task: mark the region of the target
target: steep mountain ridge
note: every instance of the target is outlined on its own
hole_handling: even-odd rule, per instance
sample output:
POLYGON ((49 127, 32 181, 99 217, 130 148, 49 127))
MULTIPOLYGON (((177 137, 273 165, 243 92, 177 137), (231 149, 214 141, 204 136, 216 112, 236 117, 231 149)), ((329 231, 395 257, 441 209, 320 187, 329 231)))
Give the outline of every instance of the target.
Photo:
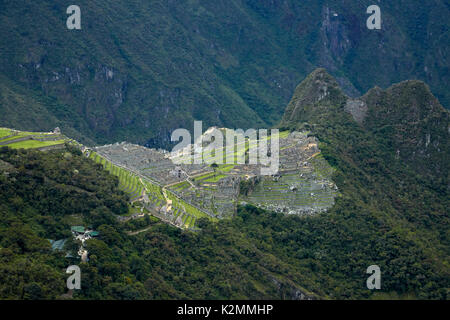
POLYGON ((306 122, 313 119, 314 117, 327 112, 327 109, 339 107, 345 99, 348 99, 342 91, 334 77, 327 73, 326 69, 318 69, 313 72, 303 81, 296 88, 292 99, 285 111, 282 121, 282 125, 284 124, 300 122, 306 122))
POLYGON ((417 80, 408 80, 392 86, 385 90, 376 87, 368 91, 364 96, 357 98, 351 98, 345 95, 334 78, 327 73, 325 69, 317 69, 298 86, 282 120, 281 126, 304 126, 313 127, 316 123, 324 120, 333 112, 345 113, 350 114, 355 122, 382 145, 383 152, 389 153, 391 161, 403 160, 407 164, 440 178, 448 178, 449 166, 448 156, 450 152, 449 144, 450 124, 450 113, 442 106, 426 84, 417 80))
MULTIPOLYGON (((448 248, 450 244, 448 229, 449 221, 448 208, 450 204, 448 131, 449 123, 449 112, 442 107, 423 82, 407 81, 393 86, 386 90, 375 88, 362 97, 355 99, 349 98, 333 85, 335 81, 323 70, 318 70, 298 86, 281 125, 285 129, 307 128, 321 141, 320 146, 324 156, 336 170, 334 178, 342 194, 329 214, 329 219, 337 213, 354 218, 359 217, 367 221, 376 219, 378 226, 343 222, 339 223, 339 227, 346 227, 353 236, 359 232, 367 233, 365 238, 358 237, 360 243, 373 248, 377 243, 369 234, 376 233, 386 244, 392 241, 385 238, 391 236, 400 241, 406 241, 416 248, 404 270, 413 270, 415 262, 441 275, 443 283, 442 292, 448 289, 448 248), (320 101, 321 94, 312 94, 304 89, 322 80, 337 92, 320 101), (303 101, 312 101, 312 103, 300 103, 303 101)), ((383 264, 390 274, 395 274, 400 260, 408 260, 401 251, 387 252, 380 248, 372 253, 373 260, 383 264)), ((427 281, 416 268, 413 276, 397 279, 397 286, 408 281, 413 288, 413 281, 427 281)))
POLYGON ((420 81, 406 81, 391 87, 386 90, 376 89, 370 90, 362 99, 367 106, 367 114, 362 125, 381 139, 388 140, 387 148, 394 154, 396 159, 400 159, 411 165, 416 169, 439 178, 448 179, 450 163, 449 159, 450 149, 450 114, 433 95, 427 85, 420 81))

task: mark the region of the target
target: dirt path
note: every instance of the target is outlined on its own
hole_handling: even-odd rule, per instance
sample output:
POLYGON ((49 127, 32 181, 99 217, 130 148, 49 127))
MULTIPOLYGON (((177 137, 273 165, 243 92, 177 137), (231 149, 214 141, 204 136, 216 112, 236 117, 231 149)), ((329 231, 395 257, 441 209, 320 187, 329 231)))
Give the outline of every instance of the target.
POLYGON ((308 161, 313 158, 319 155, 321 152, 318 152, 309 157, 306 161, 308 161))
POLYGON ((153 227, 151 226, 149 227, 148 227, 144 229, 132 232, 127 232, 128 235, 132 236, 137 235, 141 233, 145 232, 151 229, 153 227))
POLYGON ((166 188, 167 187, 163 187, 162 190, 162 192, 166 202, 166 212, 169 212, 172 208, 172 199, 171 201, 167 195, 166 188))

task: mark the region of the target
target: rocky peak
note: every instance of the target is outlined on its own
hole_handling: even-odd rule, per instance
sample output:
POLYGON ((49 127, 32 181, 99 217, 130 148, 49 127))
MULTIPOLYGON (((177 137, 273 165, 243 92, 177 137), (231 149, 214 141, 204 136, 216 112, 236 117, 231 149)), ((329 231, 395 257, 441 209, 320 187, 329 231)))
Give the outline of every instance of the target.
POLYGON ((372 134, 372 139, 382 141, 384 151, 391 155, 392 159, 402 160, 415 168, 421 168, 435 177, 436 173, 444 176, 448 174, 449 164, 442 155, 448 154, 450 147, 449 143, 450 129, 450 113, 439 102, 425 83, 417 80, 404 81, 385 89, 376 87, 368 91, 364 96, 354 99, 350 98, 343 93, 336 80, 323 69, 317 69, 304 80, 296 89, 293 97, 285 112, 281 127, 298 128, 308 123, 308 128, 317 124, 323 127, 333 126, 333 121, 341 121, 339 126, 353 127, 352 121, 356 121, 367 134, 372 134), (352 117, 338 117, 343 113, 349 113, 352 117))
POLYGON ((450 147, 449 143, 450 113, 439 102, 424 82, 415 80, 410 80, 396 84, 385 90, 377 88, 371 90, 361 98, 367 105, 367 113, 363 125, 366 129, 389 141, 398 158, 434 173, 448 174, 448 161, 444 160, 443 154, 448 154, 450 147))
POLYGON ((296 89, 293 97, 287 108, 282 122, 286 124, 295 121, 307 121, 311 115, 317 111, 320 112, 321 106, 326 106, 330 107, 339 105, 347 99, 335 78, 328 74, 325 69, 319 68, 310 74, 296 89))
POLYGON ((422 120, 435 113, 445 112, 446 111, 432 93, 429 88, 424 82, 416 80, 408 80, 394 85, 385 90, 381 89, 377 87, 368 91, 361 99, 369 105, 371 113, 378 118, 384 118, 390 122, 400 123, 409 121, 414 122, 422 120), (389 113, 389 117, 384 116, 389 113))

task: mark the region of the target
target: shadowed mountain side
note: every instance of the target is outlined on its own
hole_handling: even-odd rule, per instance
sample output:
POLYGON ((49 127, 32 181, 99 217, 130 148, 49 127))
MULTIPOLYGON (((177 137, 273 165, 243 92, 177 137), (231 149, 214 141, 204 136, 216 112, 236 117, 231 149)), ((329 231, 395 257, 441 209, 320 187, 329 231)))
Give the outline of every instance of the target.
POLYGON ((317 67, 324 67, 334 75, 344 91, 354 97, 376 85, 384 88, 406 79, 420 79, 427 82, 444 105, 448 107, 448 32, 449 10, 444 0, 389 2, 380 3, 383 24, 381 30, 367 30, 367 8, 373 1, 286 0, 266 1, 257 0, 177 1, 156 0, 76 1, 81 10, 81 30, 68 30, 66 26, 66 9, 72 2, 43 0, 38 2, 19 0, 0 3, 0 67, 2 96, 8 95, 7 91, 19 92, 23 99, 2 99, 0 125, 25 130, 45 131, 49 129, 43 117, 67 131, 71 130, 100 144, 122 141, 167 148, 170 143, 170 132, 179 127, 192 129, 193 120, 203 120, 205 127, 215 126, 234 128, 265 128, 278 123, 297 83, 317 67), (35 108, 37 97, 48 99, 35 108))

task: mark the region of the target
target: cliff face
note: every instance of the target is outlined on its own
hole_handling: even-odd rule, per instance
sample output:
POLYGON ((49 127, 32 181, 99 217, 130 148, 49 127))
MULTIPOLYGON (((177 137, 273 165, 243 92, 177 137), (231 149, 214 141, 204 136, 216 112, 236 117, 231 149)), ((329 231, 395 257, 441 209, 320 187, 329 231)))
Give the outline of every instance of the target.
POLYGON ((182 1, 78 1, 82 14, 82 30, 67 30, 65 25, 67 4, 47 0, 36 3, 19 0, 0 3, 0 26, 3 33, 0 39, 0 110, 5 116, 0 119, 0 125, 25 129, 48 130, 42 119, 51 119, 51 127, 58 125, 74 134, 102 143, 124 140, 153 145, 167 145, 171 130, 180 127, 191 128, 194 119, 203 120, 206 126, 241 128, 271 126, 279 121, 297 83, 318 66, 327 68, 347 94, 354 97, 376 85, 385 87, 406 79, 420 79, 426 81, 444 104, 448 106, 448 91, 445 84, 449 82, 448 64, 445 57, 449 56, 446 30, 450 16, 448 8, 442 0, 382 3, 382 30, 373 31, 366 28, 366 8, 373 3, 364 1, 287 0, 267 1, 254 0, 182 1))
POLYGON ((404 81, 385 90, 377 88, 371 90, 361 99, 367 106, 367 114, 364 119, 363 126, 378 137, 389 142, 386 147, 395 154, 395 159, 400 159, 414 166, 417 170, 433 173, 441 178, 448 178, 450 147, 449 143, 450 133, 450 114, 433 95, 427 85, 420 81, 404 81))

